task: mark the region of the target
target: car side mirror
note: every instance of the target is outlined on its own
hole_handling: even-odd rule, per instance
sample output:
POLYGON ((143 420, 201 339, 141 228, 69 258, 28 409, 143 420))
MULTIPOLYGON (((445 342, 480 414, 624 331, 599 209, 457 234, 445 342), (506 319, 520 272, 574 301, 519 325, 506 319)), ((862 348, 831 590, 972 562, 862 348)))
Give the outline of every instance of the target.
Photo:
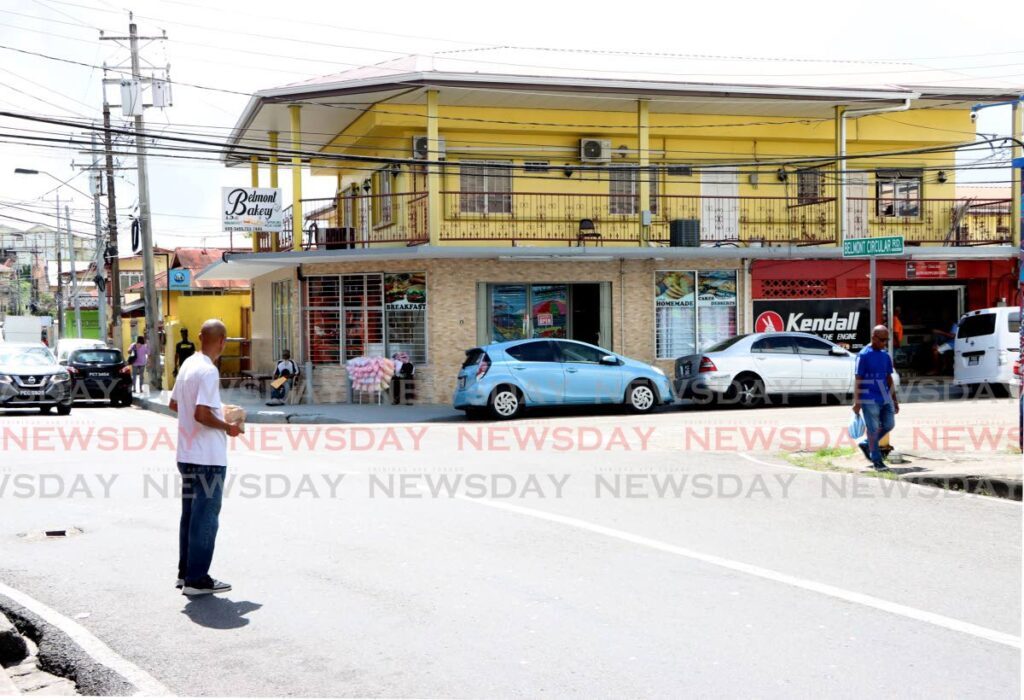
POLYGON ((60 361, 59 359, 59 364, 65 366, 68 364, 68 360, 66 359, 61 359, 60 361))
POLYGON ((836 346, 832 346, 830 349, 829 354, 835 356, 847 356, 849 353, 841 347, 836 346))
POLYGON ((613 355, 606 355, 601 358, 601 364, 608 365, 618 365, 619 363, 618 358, 613 355))

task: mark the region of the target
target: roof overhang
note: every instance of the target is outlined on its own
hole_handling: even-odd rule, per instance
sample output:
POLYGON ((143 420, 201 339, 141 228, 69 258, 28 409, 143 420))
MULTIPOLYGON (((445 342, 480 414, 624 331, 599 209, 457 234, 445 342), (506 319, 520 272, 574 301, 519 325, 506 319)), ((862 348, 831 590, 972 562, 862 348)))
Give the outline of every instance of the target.
POLYGON ((901 88, 867 89, 736 84, 471 73, 433 72, 427 71, 298 85, 259 91, 251 97, 231 133, 222 157, 229 166, 249 164, 249 156, 233 156, 236 147, 245 142, 266 144, 266 132, 275 131, 285 135, 290 132, 289 104, 303 104, 303 150, 319 151, 366 110, 377 103, 424 104, 427 88, 458 88, 440 93, 440 105, 508 106, 511 98, 517 107, 633 111, 634 105, 608 98, 672 98, 670 105, 654 101, 651 112, 684 110, 691 113, 803 117, 832 115, 835 106, 862 108, 921 97, 917 90, 901 88))
MULTIPOLYGON (((399 261, 413 265, 419 261, 441 259, 479 259, 528 262, 598 262, 618 260, 651 260, 662 261, 714 259, 719 260, 760 260, 843 259, 842 249, 834 246, 799 246, 741 247, 731 246, 621 248, 535 247, 486 248, 422 245, 402 248, 385 248, 336 251, 327 250, 268 253, 226 253, 221 261, 208 266, 196 278, 204 280, 250 280, 284 269, 320 263, 399 261)), ((999 260, 1017 257, 1017 249, 1012 246, 980 246, 963 248, 941 247, 909 247, 902 256, 886 256, 880 259, 914 260, 999 260)))

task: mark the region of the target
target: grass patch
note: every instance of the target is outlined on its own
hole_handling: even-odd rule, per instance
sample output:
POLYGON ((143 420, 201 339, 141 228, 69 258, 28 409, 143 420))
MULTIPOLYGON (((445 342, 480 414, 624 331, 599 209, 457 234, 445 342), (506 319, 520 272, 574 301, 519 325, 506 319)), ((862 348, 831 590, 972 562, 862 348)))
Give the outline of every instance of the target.
MULTIPOLYGON (((860 473, 860 471, 836 464, 834 460, 850 456, 858 453, 859 449, 851 447, 829 447, 812 452, 805 452, 783 453, 779 456, 796 466, 817 471, 830 472, 860 473)), ((898 475, 893 472, 881 472, 869 471, 864 474, 886 479, 899 479, 898 475)))

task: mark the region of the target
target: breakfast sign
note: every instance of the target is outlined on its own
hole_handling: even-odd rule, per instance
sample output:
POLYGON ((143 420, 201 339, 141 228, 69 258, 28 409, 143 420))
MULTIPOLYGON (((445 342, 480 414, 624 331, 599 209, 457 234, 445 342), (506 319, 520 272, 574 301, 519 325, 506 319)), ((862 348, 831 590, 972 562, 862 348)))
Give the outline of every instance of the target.
POLYGON ((388 309, 395 310, 421 310, 426 308, 426 273, 390 273, 384 275, 385 302, 388 309))

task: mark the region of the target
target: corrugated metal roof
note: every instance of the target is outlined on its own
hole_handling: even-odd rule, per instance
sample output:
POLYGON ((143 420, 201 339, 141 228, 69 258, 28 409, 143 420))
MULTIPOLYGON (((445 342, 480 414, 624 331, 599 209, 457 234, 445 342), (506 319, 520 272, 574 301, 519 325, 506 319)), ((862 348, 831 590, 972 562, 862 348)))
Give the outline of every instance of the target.
MULTIPOLYGON (((421 245, 403 248, 374 248, 339 251, 322 250, 269 253, 229 253, 224 259, 206 268, 199 276, 204 280, 250 280, 278 270, 316 263, 397 261, 415 265, 416 261, 431 259, 487 259, 526 262, 598 262, 622 259, 695 260, 704 259, 751 260, 842 259, 842 249, 834 246, 804 246, 738 247, 732 246, 621 248, 537 247, 494 248, 421 245)), ((1001 246, 907 248, 903 256, 886 256, 893 259, 928 260, 999 259, 1016 258, 1017 250, 1012 246, 1001 246)))
MULTIPOLYGON (((237 289, 242 290, 250 288, 246 281, 234 280, 198 279, 201 272, 210 265, 222 260, 223 255, 229 249, 213 248, 176 248, 174 254, 171 269, 189 269, 192 273, 191 288, 196 289, 237 289)), ((167 290, 167 272, 160 272, 154 276, 155 288, 161 291, 167 290)), ((145 286, 144 280, 130 286, 125 292, 133 293, 143 291, 145 286)))

